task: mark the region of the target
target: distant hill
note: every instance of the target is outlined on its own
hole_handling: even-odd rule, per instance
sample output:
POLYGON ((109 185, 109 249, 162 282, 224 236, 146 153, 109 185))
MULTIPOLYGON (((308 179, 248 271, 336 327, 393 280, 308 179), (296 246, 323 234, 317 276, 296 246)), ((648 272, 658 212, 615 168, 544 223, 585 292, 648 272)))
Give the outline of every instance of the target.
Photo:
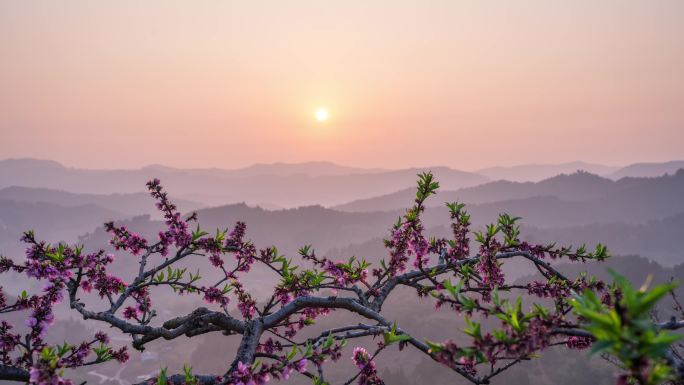
MULTIPOLYGON (((151 214, 155 215, 159 212, 154 206, 154 200, 147 193, 109 194, 82 194, 52 189, 23 187, 12 186, 0 189, 0 200, 13 200, 11 201, 34 203, 40 202, 51 203, 63 206, 81 206, 90 204, 115 211, 131 215, 151 214)), ((204 206, 200 204, 187 200, 172 198, 174 202, 181 210, 186 211, 196 210, 204 206)))
MULTIPOLYGON (((639 255, 665 266, 672 266, 684 263, 684 212, 673 216, 638 224, 630 224, 611 222, 551 227, 541 227, 539 219, 524 218, 521 230, 522 234, 521 239, 534 243, 546 243, 555 242, 559 245, 573 245, 578 246, 586 242, 587 248, 592 248, 599 243, 606 244, 613 255, 639 255)), ((328 254, 336 258, 342 258, 353 255, 366 258, 375 262, 388 254, 384 246, 382 240, 387 234, 382 234, 366 241, 328 250, 328 254)), ((433 219, 428 222, 434 227, 429 227, 426 233, 432 236, 443 237, 451 237, 451 229, 443 223, 433 219)), ((487 221, 480 217, 485 214, 482 207, 475 207, 471 212, 475 221, 474 228, 481 228, 487 221)), ((493 219, 495 214, 490 214, 488 219, 493 219)))
POLYGON ((476 173, 486 176, 493 180, 504 180, 522 182, 530 181, 535 182, 561 174, 569 174, 578 171, 584 171, 595 174, 602 175, 617 171, 619 167, 608 166, 577 161, 579 162, 573 162, 558 164, 532 164, 504 167, 493 167, 477 170, 476 173))
POLYGON ((274 163, 259 163, 249 166, 235 169, 205 168, 182 169, 161 165, 148 165, 142 169, 168 171, 185 171, 200 175, 210 175, 226 177, 230 177, 273 176, 288 176, 300 174, 311 176, 326 176, 358 174, 374 173, 388 171, 387 169, 371 168, 370 169, 344 166, 326 161, 309 161, 311 162, 293 163, 276 162, 274 163))
POLYGON ((621 167, 590 163, 577 161, 573 162, 557 164, 531 164, 503 167, 491 167, 474 171, 493 180, 504 180, 518 182, 533 182, 540 181, 561 174, 570 174, 579 171, 583 171, 610 178, 615 180, 626 177, 652 177, 661 176, 665 174, 673 174, 677 169, 684 168, 684 161, 673 161, 657 163, 637 163, 621 167))
MULTIPOLYGON (((384 234, 396 219, 398 213, 345 213, 316 206, 311 206, 273 211, 250 207, 244 204, 229 205, 198 210, 197 214, 202 228, 208 231, 230 228, 238 221, 247 223, 247 237, 255 242, 258 247, 277 246, 282 252, 292 254, 305 244, 312 244, 317 250, 321 251, 355 242, 360 242, 384 234)), ((152 238, 156 238, 158 231, 164 226, 160 221, 152 220, 147 216, 141 216, 125 222, 131 229, 152 238)), ((99 225, 96 231, 81 239, 89 245, 106 244, 108 237, 99 225)), ((90 230, 96 229, 94 225, 90 230)))
MULTIPOLYGON (((550 196, 572 200, 584 200, 588 197, 604 196, 614 181, 584 172, 578 172, 570 175, 560 175, 537 182, 514 182, 501 180, 487 183, 478 186, 451 191, 442 189, 434 198, 426 203, 431 206, 440 205, 448 201, 457 201, 471 204, 492 202, 516 199, 521 199, 544 196, 550 196)), ((397 192, 372 198, 355 201, 332 207, 335 209, 352 212, 366 211, 393 210, 404 207, 412 198, 415 194, 415 188, 408 188, 397 192)))
POLYGON ((89 232, 101 225, 106 221, 124 219, 129 215, 92 204, 73 206, 63 206, 52 203, 38 202, 19 202, 7 200, 0 200, 0 254, 9 256, 14 255, 23 255, 24 246, 19 242, 22 233, 27 230, 33 229, 39 238, 53 243, 59 241, 75 242, 79 235, 89 232))
POLYGON ((625 177, 652 177, 661 176, 665 174, 674 174, 679 169, 684 169, 684 161, 669 161, 671 162, 657 163, 638 163, 627 166, 608 174, 607 176, 613 179, 617 179, 625 177))
POLYGON ((227 171, 235 175, 246 176, 273 175, 278 176, 289 176, 298 174, 302 174, 314 177, 323 176, 336 176, 354 174, 366 174, 390 171, 389 170, 376 168, 370 169, 343 166, 325 161, 318 161, 316 162, 292 163, 275 162, 275 163, 265 164, 261 163, 239 169, 227 171))
MULTIPOLYGON (((623 178, 616 181, 585 172, 578 172, 568 175, 560 175, 537 182, 523 182, 495 181, 472 187, 451 191, 443 189, 433 198, 427 202, 428 206, 442 205, 446 202, 457 201, 470 204, 494 202, 537 197, 554 197, 561 200, 574 202, 615 200, 626 199, 638 205, 658 205, 663 202, 653 202, 656 198, 665 199, 671 202, 684 193, 684 169, 672 175, 650 178, 623 178)), ((414 193, 414 189, 404 189, 394 193, 351 202, 333 207, 338 210, 352 212, 395 210, 402 208, 411 200, 414 193)))
MULTIPOLYGON (((473 188, 440 192, 428 200, 424 218, 428 227, 445 226, 449 223, 448 213, 442 202, 452 200, 470 202, 467 207, 477 227, 494 220, 499 213, 504 212, 523 217, 525 226, 550 229, 559 229, 592 225, 623 224, 631 231, 638 225, 647 226, 650 221, 658 221, 684 213, 684 170, 674 175, 652 178, 624 178, 616 182, 586 173, 559 176, 536 183, 494 182, 473 188)), ((323 251, 384 236, 391 225, 413 201, 415 194, 412 189, 401 192, 407 196, 393 196, 393 206, 381 211, 385 198, 367 207, 374 211, 360 212, 348 212, 316 206, 271 211, 242 204, 227 205, 197 210, 203 227, 210 230, 232 226, 238 219, 248 224, 248 235, 261 246, 273 244, 290 253, 308 242, 323 251)), ((66 206, 78 198, 68 193, 54 193, 53 202, 61 202, 56 197, 60 197, 62 204, 1 200, 3 209, 0 213, 0 224, 11 231, 7 240, 16 241, 21 232, 32 227, 45 232, 49 239, 71 239, 93 230, 105 221, 131 217, 127 212, 105 208, 97 204, 66 206)), ((142 218, 136 222, 142 232, 154 238, 160 227, 160 222, 142 218)), ((141 201, 135 204, 154 206, 150 198, 140 196, 141 201)), ((108 202, 101 196, 90 197, 96 202, 108 202)), ((28 189, 25 200, 35 200, 29 193, 35 191, 28 189)), ((560 233, 550 233, 551 238, 562 238, 560 233)), ((669 225, 679 229, 682 225, 679 221, 669 225)), ((106 236, 99 238, 99 244, 106 244, 106 236)), ((600 237, 603 232, 596 230, 595 236, 600 237)))
MULTIPOLYGON (((265 204, 282 207, 292 207, 315 204, 334 205, 357 199, 389 193, 415 184, 416 174, 424 169, 407 169, 386 171, 378 170, 361 170, 343 167, 324 162, 293 165, 280 164, 266 165, 256 165, 249 168, 234 170, 208 169, 178 169, 161 166, 153 166, 132 170, 86 170, 65 167, 55 162, 30 159, 8 160, 0 161, 0 187, 18 186, 57 189, 79 193, 98 194, 144 192, 145 182, 153 178, 159 178, 171 194, 207 205, 217 205, 229 203, 245 202, 252 205, 265 204)), ((489 179, 477 174, 436 166, 433 170, 444 187, 454 189, 481 184, 489 179)))
POLYGON ((602 243, 608 245, 612 253, 618 255, 634 254, 644 256, 665 266, 672 266, 684 263, 684 213, 680 213, 673 216, 640 224, 622 224, 618 223, 592 224, 556 229, 525 228, 521 231, 526 234, 525 239, 532 242, 547 242, 552 239, 560 244, 576 244, 584 242, 593 247, 596 243, 602 243))
MULTIPOLYGON (((467 205, 475 229, 496 220, 498 214, 504 212, 523 217, 522 225, 532 234, 542 234, 545 241, 604 242, 615 241, 621 253, 642 253, 669 265, 676 262, 676 252, 680 244, 677 240, 684 228, 684 201, 678 198, 682 194, 681 185, 677 185, 675 176, 646 179, 663 185, 668 179, 675 188, 656 188, 656 192, 648 192, 646 188, 626 189, 619 194, 586 201, 563 200, 552 196, 534 197, 467 205), (653 200, 643 201, 643 194, 654 196, 653 200)), ((237 220, 247 223, 247 236, 259 247, 275 245, 286 255, 294 255, 299 247, 309 243, 319 252, 344 248, 351 244, 361 244, 387 236, 391 224, 403 213, 403 209, 384 211, 348 213, 316 206, 270 211, 241 204, 236 204, 204 209, 197 211, 203 229, 210 231, 232 227, 237 220)), ((427 207, 423 217, 428 229, 447 229, 437 235, 447 236, 449 223, 448 210, 439 203, 440 195, 431 198, 438 206, 427 207)), ((154 239, 162 226, 160 222, 140 217, 128 223, 131 229, 154 239)), ((81 240, 90 246, 97 247, 107 244, 108 236, 100 229, 81 240)), ((413 203, 410 199, 404 203, 404 208, 413 203)))

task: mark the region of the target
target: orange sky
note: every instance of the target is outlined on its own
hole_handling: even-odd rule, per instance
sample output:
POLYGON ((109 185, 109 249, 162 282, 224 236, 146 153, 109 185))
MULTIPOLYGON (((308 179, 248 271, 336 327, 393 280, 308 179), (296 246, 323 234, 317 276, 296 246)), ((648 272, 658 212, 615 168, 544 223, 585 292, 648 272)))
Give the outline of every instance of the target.
POLYGON ((339 1, 113 1, 9 1, 0 1, 0 157, 35 157, 52 159, 77 167, 134 167, 154 163, 185 167, 237 167, 257 162, 327 160, 353 166, 386 167, 441 165, 469 169, 507 163, 589 161, 615 164, 684 159, 684 1, 339 1), (322 124, 314 120, 315 109, 324 106, 330 111, 330 119, 322 124))

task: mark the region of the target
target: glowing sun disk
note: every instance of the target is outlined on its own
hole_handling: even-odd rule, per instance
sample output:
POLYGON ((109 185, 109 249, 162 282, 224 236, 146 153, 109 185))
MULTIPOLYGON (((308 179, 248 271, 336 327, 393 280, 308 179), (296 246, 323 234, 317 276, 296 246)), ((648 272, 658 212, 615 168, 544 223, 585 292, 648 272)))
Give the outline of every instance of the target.
POLYGON ((317 121, 322 122, 328 120, 329 116, 327 109, 323 108, 318 108, 315 113, 315 117, 317 121))

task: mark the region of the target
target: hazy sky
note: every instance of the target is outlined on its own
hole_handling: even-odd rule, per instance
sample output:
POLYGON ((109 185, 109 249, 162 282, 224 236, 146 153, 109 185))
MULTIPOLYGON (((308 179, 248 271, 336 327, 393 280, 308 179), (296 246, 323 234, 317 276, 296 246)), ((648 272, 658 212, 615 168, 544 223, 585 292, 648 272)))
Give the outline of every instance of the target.
POLYGON ((3 0, 0 4, 0 157, 40 157, 79 167, 135 167, 152 163, 189 167, 237 167, 257 162, 327 160, 349 165, 389 167, 441 165, 470 169, 498 164, 581 160, 614 164, 684 158, 684 1, 360 1, 269 1, 49 1, 3 0), (326 107, 331 117, 323 124, 314 119, 315 109, 326 107))

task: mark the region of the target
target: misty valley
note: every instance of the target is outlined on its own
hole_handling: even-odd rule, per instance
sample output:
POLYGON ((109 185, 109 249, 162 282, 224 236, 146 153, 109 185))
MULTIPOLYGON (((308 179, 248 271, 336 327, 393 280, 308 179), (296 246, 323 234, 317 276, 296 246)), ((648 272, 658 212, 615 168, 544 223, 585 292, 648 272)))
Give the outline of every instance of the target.
MULTIPOLYGON (((247 238, 259 249, 275 245, 278 254, 292 258, 307 244, 316 254, 334 261, 365 260, 373 270, 391 253, 385 241, 391 234, 391 227, 416 200, 415 179, 420 170, 352 169, 328 163, 266 164, 240 169, 175 169, 158 166, 127 170, 84 170, 64 167, 55 162, 23 159, 0 161, 0 249, 4 256, 20 259, 28 246, 20 241, 23 232, 32 228, 37 238, 56 245, 60 242, 83 245, 85 250, 104 249, 115 256, 110 269, 116 276, 134 277, 140 267, 135 257, 114 249, 105 222, 128 229, 147 239, 154 239, 165 224, 151 197, 143 189, 146 181, 158 177, 184 217, 195 211, 203 230, 209 233, 230 228, 237 222, 245 222, 247 238)), ((550 261, 556 270, 568 276, 579 276, 584 272, 609 281, 611 268, 638 285, 649 280, 660 283, 684 278, 684 200, 684 161, 611 168, 588 164, 531 166, 467 172, 441 167, 430 168, 441 186, 420 210, 426 236, 449 239, 453 230, 445 202, 463 202, 476 230, 482 231, 502 213, 521 218, 520 240, 530 244, 585 245, 591 251, 598 244, 607 244, 612 256, 602 262, 572 263, 566 260, 550 261)), ((153 340, 141 351, 129 349, 130 359, 124 366, 114 362, 74 369, 80 378, 96 384, 132 384, 158 376, 162 367, 175 374, 188 364, 195 373, 222 373, 241 340, 207 334, 168 340, 153 340)), ((614 369, 609 361, 588 357, 586 350, 564 351, 551 347, 542 351, 540 359, 526 360, 499 377, 491 378, 493 383, 537 384, 612 383, 614 369)), ((408 287, 400 287, 385 300, 386 316, 421 341, 440 341, 444 329, 457 338, 466 324, 463 317, 436 307, 433 302, 408 287)), ((468 383, 420 352, 388 348, 376 360, 378 374, 388 384, 435 383, 468 383)), ((88 322, 70 310, 66 301, 55 307, 55 321, 46 340, 56 345, 104 330, 115 344, 126 345, 129 337, 104 323, 88 322)), ((207 305, 200 297, 152 288, 158 318, 165 319, 207 305)), ((258 305, 267 300, 275 282, 267 266, 255 265, 244 285, 258 305)), ((333 317, 322 317, 301 332, 307 339, 338 325, 360 323, 358 315, 338 310, 333 317)), ((528 263, 508 261, 501 272, 511 283, 540 279, 540 272, 528 263)), ((208 258, 192 257, 180 262, 178 268, 201 272, 204 279, 221 280, 222 274, 208 258)), ((42 283, 6 273, 2 279, 3 290, 10 296, 20 296, 23 290, 40 291, 42 283)), ((343 359, 326 369, 326 379, 334 384, 355 370, 351 360, 343 359)), ((495 318, 472 316, 486 328, 497 324, 495 318)), ((663 303, 658 319, 667 320, 672 309, 663 303)), ((370 334, 363 341, 368 347, 377 343, 379 336, 370 334)), ((293 383, 309 383, 307 377, 291 378, 293 383)), ((229 313, 240 312, 232 302, 226 308, 229 313)), ((88 298, 85 305, 98 306, 94 298, 88 298)), ((20 321, 20 315, 10 313, 9 320, 20 321)), ((467 247, 477 247, 474 238, 467 247)))

